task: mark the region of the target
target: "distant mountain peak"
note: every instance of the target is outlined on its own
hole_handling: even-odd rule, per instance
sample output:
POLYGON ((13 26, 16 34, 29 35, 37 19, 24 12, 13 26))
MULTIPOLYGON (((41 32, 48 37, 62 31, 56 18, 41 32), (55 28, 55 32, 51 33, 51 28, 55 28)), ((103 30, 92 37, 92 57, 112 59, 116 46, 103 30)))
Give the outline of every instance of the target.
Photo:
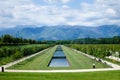
POLYGON ((0 35, 6 34, 10 34, 16 37, 21 37, 30 39, 31 37, 31 39, 42 40, 61 40, 74 39, 79 38, 90 37, 94 38, 101 37, 107 37, 120 36, 120 26, 114 25, 104 25, 96 27, 92 26, 94 27, 88 26, 80 26, 76 25, 76 26, 65 25, 49 26, 43 26, 39 27, 34 25, 20 25, 18 26, 17 26, 13 28, 11 28, 0 30, 0 35))

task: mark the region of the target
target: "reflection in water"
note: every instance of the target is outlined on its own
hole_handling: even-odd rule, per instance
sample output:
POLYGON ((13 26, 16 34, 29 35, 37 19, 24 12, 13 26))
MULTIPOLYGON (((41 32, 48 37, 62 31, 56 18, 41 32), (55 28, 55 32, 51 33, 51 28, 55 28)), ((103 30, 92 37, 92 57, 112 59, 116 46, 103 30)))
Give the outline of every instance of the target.
POLYGON ((63 51, 61 47, 62 46, 58 46, 55 53, 54 54, 50 62, 49 67, 69 67, 69 64, 63 51))
POLYGON ((49 66, 50 67, 69 67, 68 60, 67 62, 66 58, 52 58, 51 62, 49 66))
POLYGON ((56 51, 53 57, 65 57, 65 53, 64 55, 63 51, 56 51))

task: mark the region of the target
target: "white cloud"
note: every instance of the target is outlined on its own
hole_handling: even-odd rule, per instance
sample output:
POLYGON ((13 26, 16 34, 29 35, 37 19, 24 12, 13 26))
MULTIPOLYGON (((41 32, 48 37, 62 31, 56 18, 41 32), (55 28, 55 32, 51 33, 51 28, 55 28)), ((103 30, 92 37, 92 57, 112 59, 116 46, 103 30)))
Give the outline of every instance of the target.
POLYGON ((60 3, 65 4, 69 2, 71 0, 43 0, 44 2, 52 4, 56 4, 60 3))
POLYGON ((62 25, 81 25, 92 26, 108 24, 115 24, 120 25, 120 5, 120 0, 97 0, 93 3, 92 4, 88 3, 81 3, 80 5, 81 7, 76 9, 66 4, 67 3, 71 0, 43 0, 50 3, 55 3, 55 4, 59 2, 63 4, 61 6, 55 5, 37 5, 30 0, 0 0, 0 6, 1 4, 0 11, 0 27, 9 27, 19 25, 62 25))
POLYGON ((119 10, 120 6, 120 2, 119 4, 120 0, 95 0, 97 1, 92 4, 84 3, 81 4, 82 10, 84 12, 82 12, 84 16, 86 16, 85 20, 87 20, 84 22, 88 22, 88 21, 92 23, 93 25, 97 25, 112 24, 116 24, 120 25, 117 23, 120 23, 120 16, 117 14, 120 14, 120 8, 119 10))
POLYGON ((62 0, 63 3, 67 3, 71 0, 62 0))

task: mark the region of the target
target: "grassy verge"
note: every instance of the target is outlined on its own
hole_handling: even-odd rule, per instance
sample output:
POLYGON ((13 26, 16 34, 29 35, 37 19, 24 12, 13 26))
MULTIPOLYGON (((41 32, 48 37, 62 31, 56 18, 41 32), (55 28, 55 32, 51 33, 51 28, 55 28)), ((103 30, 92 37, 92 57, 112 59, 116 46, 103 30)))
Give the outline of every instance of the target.
POLYGON ((16 69, 29 70, 33 70, 46 69, 48 68, 48 65, 51 59, 51 56, 52 58, 54 51, 55 53, 56 47, 52 47, 54 48, 50 48, 48 51, 44 52, 43 53, 31 58, 19 63, 8 68, 9 69, 16 69))
POLYGON ((118 71, 109 71, 95 72, 78 73, 0 73, 0 80, 75 80, 73 79, 80 80, 119 80, 120 76, 120 70, 118 71))
POLYGON ((70 69, 90 69, 92 68, 92 64, 94 63, 96 64, 96 68, 106 68, 110 67, 106 65, 91 59, 85 56, 79 54, 69 48, 68 48, 64 46, 62 47, 65 54, 66 55, 70 65, 70 67, 48 67, 48 65, 55 51, 57 46, 55 47, 54 47, 47 51, 41 54, 39 54, 39 55, 24 61, 13 66, 8 69, 13 69, 28 70, 50 70, 61 69, 59 70, 63 69, 67 69, 65 70, 70 69))
POLYGON ((100 62, 98 62, 87 57, 79 54, 72 50, 70 50, 72 49, 64 46, 63 47, 64 53, 65 53, 69 62, 71 66, 70 65, 71 68, 82 69, 88 69, 92 68, 92 64, 95 63, 96 64, 96 68, 106 68, 110 67, 100 62))
POLYGON ((33 54, 47 48, 51 46, 52 45, 44 44, 31 44, 29 45, 14 46, 4 46, 0 47, 0 66, 3 65, 7 64, 8 63, 12 62, 19 59, 33 54))

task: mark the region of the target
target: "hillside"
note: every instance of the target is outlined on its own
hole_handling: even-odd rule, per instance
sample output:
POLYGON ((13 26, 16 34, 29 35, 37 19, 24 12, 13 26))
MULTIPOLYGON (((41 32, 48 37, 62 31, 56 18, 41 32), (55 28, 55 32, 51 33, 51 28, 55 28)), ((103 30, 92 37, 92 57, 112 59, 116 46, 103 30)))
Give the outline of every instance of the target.
POLYGON ((35 26, 33 27, 25 26, 21 28, 20 29, 20 25, 18 29, 18 27, 11 28, 0 30, 0 36, 4 34, 10 34, 16 37, 31 38, 31 39, 42 40, 60 40, 73 39, 80 38, 91 37, 95 38, 100 37, 110 37, 117 36, 119 35, 120 37, 120 26, 114 25, 105 25, 96 27, 82 26, 70 26, 65 25, 61 26, 45 26, 39 27, 35 26))

